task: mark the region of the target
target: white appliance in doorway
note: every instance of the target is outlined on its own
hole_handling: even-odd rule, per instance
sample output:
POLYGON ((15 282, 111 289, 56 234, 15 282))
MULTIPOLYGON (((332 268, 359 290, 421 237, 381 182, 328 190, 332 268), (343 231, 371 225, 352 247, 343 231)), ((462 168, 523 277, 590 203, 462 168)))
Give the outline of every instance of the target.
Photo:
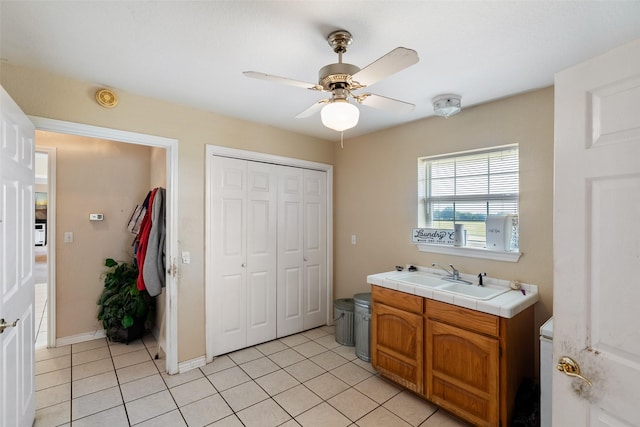
POLYGON ((554 367, 553 364, 553 318, 551 318, 540 327, 540 388, 541 392, 540 403, 541 427, 551 427, 552 423, 552 375, 554 367))
POLYGON ((42 223, 37 223, 36 225, 35 223, 34 238, 34 242, 36 246, 43 246, 45 245, 46 235, 46 224, 42 223))

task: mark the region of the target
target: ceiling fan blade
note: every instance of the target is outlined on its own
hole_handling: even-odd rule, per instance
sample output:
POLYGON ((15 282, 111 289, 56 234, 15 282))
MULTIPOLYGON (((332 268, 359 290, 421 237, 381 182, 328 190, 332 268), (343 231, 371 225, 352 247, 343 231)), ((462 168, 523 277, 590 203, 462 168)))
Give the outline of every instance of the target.
POLYGON ((297 115, 296 118, 304 118, 309 117, 315 114, 321 110, 323 106, 329 103, 330 99, 323 99, 312 105, 308 108, 302 112, 297 115))
POLYGON ((304 88, 314 90, 323 90, 322 86, 315 84, 309 83, 287 78, 271 75, 259 72, 251 71, 246 71, 242 73, 247 77, 270 81, 282 84, 304 88))
POLYGON ((353 75, 353 80, 364 86, 369 86, 418 62, 419 58, 415 50, 402 47, 398 47, 370 64, 353 75))
POLYGON ((362 94, 357 98, 359 103, 366 106, 396 113, 408 113, 414 110, 415 105, 413 104, 395 99, 373 94, 362 94))

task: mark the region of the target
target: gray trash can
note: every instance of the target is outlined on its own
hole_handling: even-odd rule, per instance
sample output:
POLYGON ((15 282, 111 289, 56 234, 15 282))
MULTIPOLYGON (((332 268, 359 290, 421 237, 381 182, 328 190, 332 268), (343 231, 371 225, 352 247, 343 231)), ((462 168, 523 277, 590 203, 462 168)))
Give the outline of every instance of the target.
POLYGON ((361 293, 354 295, 355 309, 355 324, 354 328, 356 352, 356 356, 362 360, 369 362, 371 360, 370 353, 370 335, 371 303, 371 293, 361 293))
POLYGON ((354 314, 354 298, 344 298, 342 299, 338 299, 334 301, 335 338, 338 343, 342 345, 351 346, 355 346, 354 335, 354 320, 353 322, 354 314))

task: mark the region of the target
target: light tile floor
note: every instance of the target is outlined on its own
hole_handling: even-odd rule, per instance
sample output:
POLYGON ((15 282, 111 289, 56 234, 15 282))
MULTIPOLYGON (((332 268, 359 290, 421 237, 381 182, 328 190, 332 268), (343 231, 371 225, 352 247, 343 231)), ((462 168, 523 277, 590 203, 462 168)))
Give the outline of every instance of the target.
POLYGON ((353 347, 339 345, 335 340, 334 328, 325 326, 221 356, 205 366, 177 375, 167 375, 164 371, 164 360, 154 360, 157 342, 150 335, 126 345, 101 339, 63 347, 36 349, 36 427, 55 426, 168 426, 260 426, 329 426, 394 427, 407 426, 440 427, 469 425, 444 411, 379 377, 370 364, 357 358, 353 347))
POLYGON ((47 283, 35 283, 35 303, 34 310, 36 322, 36 335, 35 348, 37 349, 42 348, 47 346, 47 306, 48 308, 47 299, 47 283))

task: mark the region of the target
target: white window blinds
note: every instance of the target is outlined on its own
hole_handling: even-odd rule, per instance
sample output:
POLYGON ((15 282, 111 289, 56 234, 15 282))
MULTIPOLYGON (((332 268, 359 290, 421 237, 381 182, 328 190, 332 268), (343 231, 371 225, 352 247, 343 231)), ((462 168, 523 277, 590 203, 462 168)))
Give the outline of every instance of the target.
POLYGON ((419 227, 441 228, 453 229, 454 224, 464 224, 467 231, 467 246, 484 247, 486 242, 485 221, 488 215, 518 214, 519 178, 519 151, 517 145, 508 145, 480 151, 468 152, 420 158, 418 164, 419 227))

